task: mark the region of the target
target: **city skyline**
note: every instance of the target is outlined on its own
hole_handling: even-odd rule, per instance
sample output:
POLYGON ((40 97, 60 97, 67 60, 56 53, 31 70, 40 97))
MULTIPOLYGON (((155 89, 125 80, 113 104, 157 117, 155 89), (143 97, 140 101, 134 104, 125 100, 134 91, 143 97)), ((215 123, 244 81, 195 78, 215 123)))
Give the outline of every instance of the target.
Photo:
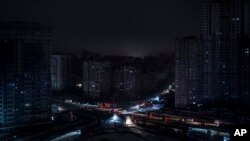
MULTIPOLYGON (((250 0, 176 0, 168 1, 162 0, 104 1, 98 0, 84 1, 80 0, 70 1, 63 0, 57 1, 40 0, 34 1, 29 0, 21 1, 0 1, 0 140, 7 141, 15 140, 62 141, 92 141, 109 140, 115 136, 111 141, 121 141, 122 135, 136 136, 142 140, 153 141, 159 140, 166 141, 204 140, 223 141, 245 140, 235 135, 241 130, 244 137, 249 136, 250 114, 249 108, 250 103, 250 0)), ((139 140, 131 136, 131 141, 139 140)))

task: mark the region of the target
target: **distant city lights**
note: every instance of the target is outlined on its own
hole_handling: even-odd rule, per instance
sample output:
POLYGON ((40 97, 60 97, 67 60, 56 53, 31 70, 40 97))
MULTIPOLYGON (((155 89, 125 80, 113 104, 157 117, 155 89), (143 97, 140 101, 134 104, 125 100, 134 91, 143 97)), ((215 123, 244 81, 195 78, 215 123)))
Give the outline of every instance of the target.
POLYGON ((154 99, 157 101, 159 101, 159 96, 158 96, 154 99))
POLYGON ((113 121, 118 120, 118 117, 115 113, 112 118, 113 121))
POLYGON ((160 100, 159 96, 155 96, 157 97, 151 98, 151 101, 158 101, 156 102, 160 101, 160 100))
POLYGON ((82 83, 78 83, 77 82, 76 87, 81 88, 82 88, 82 83))
POLYGON ((138 110, 140 109, 140 105, 138 103, 136 106, 132 106, 131 109, 138 110))
POLYGON ((76 131, 78 135, 81 135, 81 130, 78 130, 76 131))
POLYGON ((110 123, 120 123, 121 121, 120 117, 117 116, 117 114, 114 114, 109 120, 110 123))
POLYGON ((130 117, 129 116, 127 117, 126 118, 125 124, 128 125, 132 125, 133 123, 130 117))

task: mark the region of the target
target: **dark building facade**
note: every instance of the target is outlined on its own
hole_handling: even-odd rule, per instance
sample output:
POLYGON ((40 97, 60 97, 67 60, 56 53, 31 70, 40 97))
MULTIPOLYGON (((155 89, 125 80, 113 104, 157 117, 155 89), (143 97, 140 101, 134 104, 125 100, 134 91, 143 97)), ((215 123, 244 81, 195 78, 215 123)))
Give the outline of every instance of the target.
POLYGON ((245 36, 242 38, 241 39, 241 49, 240 53, 241 61, 241 102, 243 107, 246 107, 246 110, 250 105, 250 53, 250 31, 250 1, 246 1, 245 5, 244 22, 244 32, 245 36))
POLYGON ((157 76, 155 72, 155 71, 146 70, 142 70, 140 75, 141 75, 140 79, 141 93, 141 94, 143 97, 150 96, 150 94, 151 94, 156 90, 157 86, 157 76))
POLYGON ((167 88, 169 84, 173 82, 174 75, 173 74, 173 63, 169 63, 173 60, 173 55, 169 55, 151 56, 143 58, 122 56, 107 56, 93 55, 89 55, 83 59, 82 71, 82 75, 83 98, 98 98, 107 99, 107 101, 120 100, 133 100, 143 98, 151 95, 158 90, 158 93, 164 85, 167 88))
POLYGON ((52 90, 60 91, 61 90, 70 89, 72 85, 71 78, 71 56, 69 55, 65 55, 59 54, 57 55, 52 55, 51 58, 51 78, 52 90))
POLYGON ((240 68, 240 81, 241 99, 241 103, 243 107, 249 107, 250 105, 250 37, 245 37, 241 39, 241 46, 240 57, 241 61, 240 68))
POLYGON ((169 87, 167 86, 175 81, 175 58, 173 54, 157 54, 153 56, 145 56, 142 60, 141 66, 140 64, 138 68, 140 71, 141 75, 140 79, 141 89, 142 96, 148 96, 152 94, 153 93, 161 91, 169 87))
POLYGON ((114 96, 116 96, 126 98, 134 98, 139 95, 137 95, 138 84, 137 71, 135 66, 127 65, 125 66, 121 66, 115 69, 114 68, 113 79, 113 90, 114 96))
POLYGON ((175 80, 176 78, 175 84, 176 82, 175 95, 175 106, 177 107, 181 107, 183 108, 189 106, 200 106, 201 102, 201 83, 200 85, 201 79, 201 59, 200 55, 201 51, 199 42, 197 38, 198 37, 190 36, 189 37, 177 38, 176 41, 176 70, 175 68, 176 73, 175 80))
POLYGON ((245 10, 246 1, 242 0, 210 0, 202 5, 201 30, 201 39, 203 51, 203 72, 204 78, 202 83, 203 85, 203 99, 208 102, 206 103, 218 105, 225 104, 239 104, 240 96, 240 64, 241 60, 240 55, 240 41, 244 34, 245 30, 245 21, 249 19, 244 18, 246 13, 245 10))
POLYGON ((89 98, 100 98, 106 95, 106 97, 110 94, 111 84, 111 72, 110 67, 111 69, 111 65, 109 62, 105 61, 88 60, 83 62, 83 87, 84 97, 89 98))
POLYGON ((2 127, 10 126, 16 126, 46 121, 50 120, 50 113, 51 109, 50 104, 51 89, 50 78, 50 53, 51 31, 51 27, 38 24, 15 22, 11 23, 0 23, 0 123, 2 127))

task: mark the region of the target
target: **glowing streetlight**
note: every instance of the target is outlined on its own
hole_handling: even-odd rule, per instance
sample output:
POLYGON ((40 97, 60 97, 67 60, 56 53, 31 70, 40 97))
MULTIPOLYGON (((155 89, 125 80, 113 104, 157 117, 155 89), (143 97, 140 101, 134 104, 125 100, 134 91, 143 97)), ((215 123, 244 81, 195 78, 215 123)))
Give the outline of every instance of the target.
POLYGON ((158 96, 154 99, 157 101, 159 101, 159 96, 158 96))
POLYGON ((132 125, 133 123, 130 117, 126 117, 126 119, 125 124, 128 125, 132 125))

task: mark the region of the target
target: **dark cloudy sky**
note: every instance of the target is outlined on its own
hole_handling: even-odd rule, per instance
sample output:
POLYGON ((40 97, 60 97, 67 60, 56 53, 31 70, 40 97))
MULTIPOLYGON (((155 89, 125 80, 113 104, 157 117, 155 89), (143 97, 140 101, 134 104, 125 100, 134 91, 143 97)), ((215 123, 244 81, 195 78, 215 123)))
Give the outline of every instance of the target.
POLYGON ((53 49, 58 50, 78 50, 82 48, 95 52, 106 54, 141 56, 157 52, 170 52, 174 50, 174 40, 176 36, 184 36, 192 34, 199 35, 200 6, 201 0, 0 0, 0 21, 28 21, 54 25, 55 29, 53 40, 53 49))

